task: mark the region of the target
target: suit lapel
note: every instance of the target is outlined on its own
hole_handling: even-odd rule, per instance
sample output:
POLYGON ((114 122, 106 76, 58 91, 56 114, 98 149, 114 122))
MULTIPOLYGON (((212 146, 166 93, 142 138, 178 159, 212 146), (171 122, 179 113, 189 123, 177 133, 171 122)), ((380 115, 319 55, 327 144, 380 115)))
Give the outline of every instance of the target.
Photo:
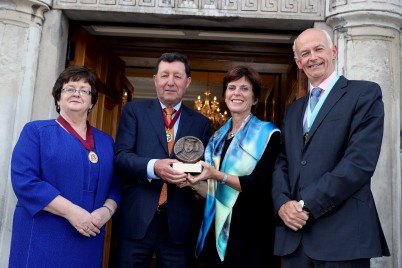
POLYGON ((323 104, 317 115, 311 128, 309 132, 309 137, 307 140, 306 145, 312 137, 313 136, 325 117, 326 117, 332 108, 338 101, 346 92, 343 88, 347 86, 347 79, 342 76, 341 76, 332 89, 330 93, 323 104))
MULTIPOLYGON (((168 153, 168 149, 167 145, 165 128, 160 104, 158 100, 155 100, 149 105, 146 112, 148 116, 150 123, 155 130, 158 136, 159 141, 163 147, 167 154, 168 153)), ((182 111, 180 117, 179 126, 177 132, 175 135, 175 141, 179 140, 180 138, 190 134, 191 127, 192 123, 192 117, 190 113, 188 108, 182 104, 182 111)))
POLYGON ((308 102, 308 95, 307 95, 302 103, 303 103, 302 111, 299 116, 300 116, 297 122, 298 122, 299 126, 297 128, 297 136, 299 141, 300 149, 302 150, 304 147, 304 130, 303 126, 304 118, 305 113, 308 102))
POLYGON ((154 128, 157 135, 160 143, 163 147, 167 154, 168 154, 168 149, 166 137, 165 127, 164 123, 160 104, 158 100, 153 100, 147 108, 146 113, 148 117, 150 125, 154 128))

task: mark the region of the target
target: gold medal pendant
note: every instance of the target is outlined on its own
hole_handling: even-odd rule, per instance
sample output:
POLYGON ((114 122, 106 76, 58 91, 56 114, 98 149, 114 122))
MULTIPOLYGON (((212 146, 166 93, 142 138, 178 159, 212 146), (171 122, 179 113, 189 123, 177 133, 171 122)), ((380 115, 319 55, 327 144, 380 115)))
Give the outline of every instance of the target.
POLYGON ((96 153, 92 151, 90 151, 88 155, 88 159, 89 157, 90 162, 94 163, 94 164, 98 162, 98 157, 96 153))
POLYGON ((166 135, 167 141, 168 143, 172 141, 172 134, 171 134, 169 129, 167 130, 166 131, 166 135))

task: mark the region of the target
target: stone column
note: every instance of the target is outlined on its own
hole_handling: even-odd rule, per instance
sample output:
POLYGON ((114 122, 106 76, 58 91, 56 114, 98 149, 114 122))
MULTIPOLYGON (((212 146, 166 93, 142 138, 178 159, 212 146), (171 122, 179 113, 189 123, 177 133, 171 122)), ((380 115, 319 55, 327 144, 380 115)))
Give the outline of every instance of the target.
POLYGON ((395 1, 384 1, 388 3, 374 4, 370 1, 360 1, 356 4, 345 1, 328 1, 327 19, 326 23, 333 29, 334 42, 338 47, 338 53, 337 72, 350 79, 370 80, 378 83, 382 88, 385 113, 385 120, 383 141, 378 165, 372 180, 372 188, 380 218, 391 253, 392 257, 374 258, 371 262, 371 267, 402 267, 401 257, 401 196, 400 141, 399 137, 400 129, 400 104, 401 76, 401 43, 400 28, 402 24, 401 13, 395 14, 397 10, 401 11, 401 4, 395 4, 395 1))
POLYGON ((34 97, 33 101, 32 120, 53 118, 57 118, 58 114, 56 111, 54 100, 51 94, 52 89, 55 82, 60 73, 65 69, 68 40, 69 26, 69 22, 61 10, 52 10, 45 13, 45 20, 43 25, 42 36, 40 44, 38 64, 37 75, 38 79, 36 80, 34 97))
POLYGON ((5 0, 0 3, 0 71, 2 79, 0 79, 0 126, 0 156, 0 201, 0 267, 8 267, 8 261, 12 222, 12 217, 16 200, 10 182, 10 163, 11 153, 22 127, 26 122, 31 120, 32 107, 36 77, 40 40, 42 32, 42 26, 44 19, 44 14, 49 8, 47 4, 34 0, 5 0))

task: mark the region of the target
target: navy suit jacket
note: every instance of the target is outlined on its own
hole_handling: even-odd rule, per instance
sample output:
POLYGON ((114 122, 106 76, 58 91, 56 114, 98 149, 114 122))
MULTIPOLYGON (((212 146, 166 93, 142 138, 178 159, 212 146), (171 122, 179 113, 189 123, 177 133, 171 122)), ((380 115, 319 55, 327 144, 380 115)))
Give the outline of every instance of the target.
POLYGON ((302 243, 305 253, 313 259, 327 261, 337 261, 384 256, 388 256, 389 252, 380 223, 371 190, 371 179, 377 164, 382 142, 384 114, 381 89, 376 83, 365 81, 353 81, 341 76, 332 89, 321 108, 310 130, 307 142, 303 141, 303 118, 309 96, 299 99, 287 108, 282 128, 282 151, 278 157, 273 177, 272 195, 276 213, 282 205, 290 200, 303 200, 311 212, 307 223, 300 231, 294 231, 284 225, 278 215, 277 220, 275 254, 282 256, 292 253, 302 243))
MULTIPOLYGON (((144 237, 157 209, 160 192, 164 181, 160 179, 147 180, 147 164, 152 159, 174 158, 174 151, 169 157, 164 123, 160 104, 158 100, 128 102, 123 110, 118 129, 115 146, 115 158, 117 169, 123 178, 122 203, 120 207, 119 228, 120 235, 126 238, 140 239, 144 237)), ((189 187, 181 189, 175 185, 168 184, 168 195, 167 210, 170 235, 174 242, 180 244, 191 243, 192 233, 196 234, 200 223, 196 224, 197 202, 194 193, 189 187)), ((176 141, 184 136, 196 136, 206 145, 210 136, 210 120, 199 113, 186 107, 182 104, 179 126, 175 137, 176 141)))

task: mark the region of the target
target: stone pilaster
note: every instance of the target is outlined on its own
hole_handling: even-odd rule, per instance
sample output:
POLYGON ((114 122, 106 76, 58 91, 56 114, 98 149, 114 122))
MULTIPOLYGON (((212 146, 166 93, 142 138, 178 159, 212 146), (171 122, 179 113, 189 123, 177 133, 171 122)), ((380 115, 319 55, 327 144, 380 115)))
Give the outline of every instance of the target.
POLYGON ((64 70, 66 62, 66 55, 68 42, 69 22, 61 10, 52 10, 45 13, 45 21, 43 25, 42 36, 40 44, 37 74, 38 79, 36 80, 34 97, 33 101, 32 120, 40 119, 55 118, 58 116, 56 111, 53 97, 51 93, 52 88, 59 74, 64 70))
POLYGON ((382 224, 392 256, 388 258, 374 258, 371 263, 373 268, 392 267, 402 267, 401 245, 401 194, 400 141, 399 137, 400 127, 401 53, 401 43, 400 28, 402 24, 401 13, 397 14, 395 10, 401 11, 401 4, 395 4, 395 1, 382 1, 381 5, 372 1, 361 1, 345 0, 343 1, 329 1, 327 23, 332 28, 335 43, 338 47, 338 52, 337 72, 350 79, 370 80, 378 83, 382 88, 385 113, 384 135, 380 157, 372 182, 372 189, 382 224), (368 15, 367 9, 372 9, 368 15))
POLYGON ((16 200, 10 182, 10 166, 9 166, 12 149, 24 124, 31 119, 32 105, 36 75, 39 47, 44 17, 44 13, 50 8, 42 2, 31 0, 17 0, 9 1, 5 0, 0 5, 0 71, 2 78, 0 81, 0 91, 1 95, 0 102, 0 138, 0 154, 3 158, 0 162, 0 215, 0 260, 0 267, 8 267, 9 246, 10 244, 12 217, 16 200))

